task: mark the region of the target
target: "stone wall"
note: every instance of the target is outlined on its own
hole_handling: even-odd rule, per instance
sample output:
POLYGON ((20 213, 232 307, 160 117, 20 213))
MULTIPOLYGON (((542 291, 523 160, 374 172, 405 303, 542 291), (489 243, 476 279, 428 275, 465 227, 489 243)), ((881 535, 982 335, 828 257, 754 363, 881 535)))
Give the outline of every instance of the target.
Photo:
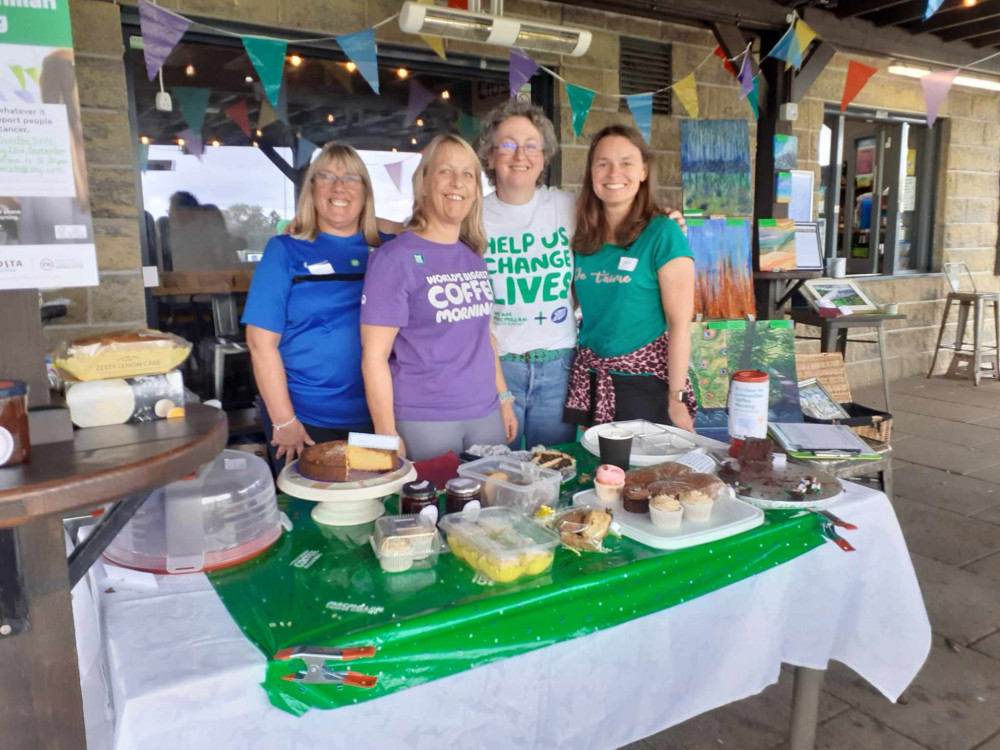
MULTIPOLYGON (((74 299, 73 313, 63 326, 50 328, 50 337, 77 335, 81 329, 110 328, 144 321, 136 201, 136 176, 128 117, 118 6, 98 0, 70 0, 101 276, 100 288, 56 292, 74 299)), ((942 109, 943 160, 934 245, 935 267, 948 260, 966 260, 981 290, 1000 290, 994 269, 1000 196, 1000 95, 955 87, 942 109)), ((609 93, 618 93, 618 58, 620 34, 672 43, 674 79, 687 75, 712 52, 717 42, 707 30, 533 0, 506 0, 506 14, 589 28, 594 34, 593 46, 583 58, 537 55, 538 61, 557 66, 568 81, 609 93)), ((399 0, 166 0, 162 5, 188 14, 330 34, 351 33, 397 13, 399 0)), ((899 377, 927 370, 948 284, 940 273, 861 282, 875 302, 898 302, 909 320, 892 326, 888 336, 891 375, 899 377)), ((556 165, 563 187, 579 187, 590 137, 609 122, 632 122, 629 112, 618 112, 618 99, 597 95, 581 138, 573 135, 570 107, 562 87, 557 87, 556 112, 563 146, 556 165)), ((825 103, 840 101, 848 59, 838 54, 821 74, 803 102, 791 132, 799 138, 799 168, 818 168, 818 135, 825 103)), ((654 115, 652 139, 661 198, 667 205, 681 206, 679 122, 685 110, 675 96, 673 117, 654 115)), ((697 73, 701 118, 748 118, 753 154, 756 126, 746 102, 738 100, 733 78, 712 58, 697 73)), ((871 80, 855 104, 922 114, 924 107, 919 81, 878 74, 871 80)), ((854 346, 850 352, 849 373, 856 388, 879 378, 875 346, 854 346)), ((390 23, 375 31, 379 42, 422 45, 390 23)), ((503 58, 503 51, 486 46, 446 41, 447 50, 503 58)), ((862 63, 885 66, 885 60, 852 55, 862 63)), ((954 337, 954 322, 947 336, 954 337)))

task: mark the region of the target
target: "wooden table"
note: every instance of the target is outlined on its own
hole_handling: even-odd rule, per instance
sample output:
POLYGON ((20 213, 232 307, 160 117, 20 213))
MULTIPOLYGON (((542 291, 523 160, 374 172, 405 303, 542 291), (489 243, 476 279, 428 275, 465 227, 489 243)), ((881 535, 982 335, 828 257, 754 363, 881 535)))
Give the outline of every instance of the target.
POLYGON ((183 419, 77 430, 73 441, 32 447, 31 463, 0 470, 0 714, 4 747, 57 749, 86 747, 70 590, 152 490, 190 474, 217 455, 225 446, 228 433, 225 412, 196 404, 189 406, 183 419), (114 502, 93 534, 67 557, 61 515, 114 502))
POLYGON ((219 271, 175 272, 160 272, 159 277, 160 285, 149 290, 153 296, 187 295, 244 293, 248 291, 254 271, 253 267, 247 268, 219 271))
MULTIPOLYGON (((889 380, 887 370, 884 322, 894 320, 906 320, 906 314, 868 314, 860 313, 834 318, 823 318, 814 309, 792 309, 789 314, 794 323, 821 328, 821 352, 829 352, 838 351, 845 356, 848 342, 872 343, 873 342, 847 338, 849 330, 859 328, 877 328, 877 344, 879 351, 886 412, 890 412, 889 380)), ((804 339, 814 339, 818 337, 795 336, 804 339)))

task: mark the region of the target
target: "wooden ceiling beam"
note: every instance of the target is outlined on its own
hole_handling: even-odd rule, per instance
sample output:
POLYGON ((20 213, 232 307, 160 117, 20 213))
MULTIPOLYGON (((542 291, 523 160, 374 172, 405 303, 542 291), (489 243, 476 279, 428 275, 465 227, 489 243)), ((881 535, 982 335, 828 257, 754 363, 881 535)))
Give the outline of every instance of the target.
MULTIPOLYGON (((865 15, 865 19, 880 27, 890 25, 915 24, 912 33, 918 33, 923 30, 923 16, 926 5, 926 0, 907 0, 909 1, 891 8, 865 15)), ((951 11, 963 8, 962 0, 944 0, 940 8, 930 21, 946 15, 951 11)))
MULTIPOLYGON (((959 8, 961 12, 947 13, 938 13, 926 22, 920 21, 913 22, 907 26, 908 30, 917 33, 934 33, 944 39, 948 38, 943 34, 939 34, 940 31, 992 18, 1000 14, 1000 0, 982 0, 976 6, 959 8)), ((953 39, 961 39, 961 36, 954 36, 953 39)))
POLYGON ((975 39, 970 40, 971 45, 976 48, 981 48, 996 45, 1000 45, 1000 31, 998 31, 990 34, 974 38, 975 39))
POLYGON ((833 11, 838 18, 844 18, 864 15, 876 11, 891 7, 907 0, 840 0, 833 11))

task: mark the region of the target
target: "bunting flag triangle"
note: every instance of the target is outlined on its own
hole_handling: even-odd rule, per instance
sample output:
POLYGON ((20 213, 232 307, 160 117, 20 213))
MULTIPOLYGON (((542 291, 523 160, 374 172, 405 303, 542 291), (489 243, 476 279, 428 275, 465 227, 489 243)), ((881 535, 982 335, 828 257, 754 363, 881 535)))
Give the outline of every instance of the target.
POLYGON ((172 94, 179 104, 182 114, 190 130, 195 133, 200 134, 203 126, 210 94, 210 89, 198 87, 180 87, 172 90, 172 94))
POLYGON ((273 106, 278 107, 283 76, 283 72, 287 42, 279 40, 252 36, 242 36, 242 42, 263 86, 266 96, 273 106))
POLYGON ((300 169, 309 165, 313 153, 319 147, 314 143, 303 136, 299 136, 296 150, 295 161, 295 168, 300 169))
POLYGON ((393 183, 400 192, 402 189, 402 171, 403 161, 388 163, 383 165, 393 183))
POLYGON ((183 152, 198 157, 199 160, 202 160, 204 149, 202 138, 200 132, 195 132, 190 129, 186 129, 181 131, 178 135, 185 142, 182 148, 183 152))
MULTIPOLYGON (((447 58, 445 53, 443 39, 439 37, 427 35, 420 35, 420 37, 441 59, 447 61, 447 58)), ((420 4, 431 5, 433 4, 433 0, 418 0, 420 4)))
POLYGON ((927 21, 938 11, 944 0, 927 0, 923 17, 923 21, 927 21))
POLYGON ((138 7, 143 50, 148 80, 154 79, 171 52, 180 40, 190 25, 189 20, 157 6, 146 0, 139 0, 138 7))
POLYGON ((409 127, 414 123, 418 116, 434 98, 434 94, 429 91, 418 83, 415 79, 410 78, 409 84, 409 97, 404 120, 404 127, 409 127))
POLYGON ((278 113, 270 103, 265 99, 261 99, 256 129, 262 130, 272 123, 279 119, 278 113))
POLYGON ((19 83, 22 90, 24 90, 26 86, 25 76, 23 67, 19 65, 9 65, 9 68, 14 75, 17 79, 19 83))
POLYGON ((29 92, 25 90, 15 90, 14 93, 17 96, 22 100, 27 103, 34 103, 34 99, 33 95, 29 92))
POLYGON ((223 112, 228 118, 234 122, 247 137, 251 137, 251 131, 246 100, 242 99, 224 110, 223 112))
POLYGON ((798 39, 795 33, 794 26, 790 26, 786 33, 781 37, 772 50, 768 53, 767 57, 780 59, 792 65, 797 69, 801 69, 802 59, 798 39))
POLYGON ((920 79, 923 90, 927 113, 927 121, 928 127, 932 127, 937 117, 938 112, 946 97, 953 83, 956 76, 960 73, 960 69, 951 69, 953 70, 936 71, 926 74, 920 79))
POLYGON ((509 53, 509 84, 510 96, 514 97, 522 87, 532 76, 538 70, 538 65, 527 53, 516 47, 511 47, 509 53))
POLYGON ((34 67, 24 69, 24 72, 37 84, 35 85, 40 85, 40 71, 38 67, 34 67))
POLYGON ((857 96, 867 83, 870 78, 877 72, 877 68, 865 65, 850 59, 840 106, 840 111, 843 112, 853 99, 857 96))
POLYGON ((799 45, 800 53, 805 53, 809 45, 817 36, 816 32, 807 24, 801 20, 797 20, 795 24, 795 34, 799 45))
POLYGON ((148 162, 149 144, 140 144, 139 148, 140 162, 140 172, 147 172, 148 162))
POLYGON ((691 118, 698 118, 699 114, 699 104, 696 85, 695 75, 693 71, 687 76, 674 84, 674 92, 685 109, 691 118))
POLYGON ((721 59, 723 63, 723 67, 735 77, 737 76, 737 72, 731 62, 727 57, 721 45, 719 45, 713 50, 713 54, 721 59))
POLYGON ((758 96, 759 94, 758 83, 759 75, 753 77, 753 86, 752 91, 747 95, 747 100, 750 104, 755 120, 759 120, 759 100, 758 96))
POLYGON ((581 134, 587 117, 589 113, 595 92, 591 90, 571 84, 565 82, 565 86, 572 110, 572 119, 574 132, 578 138, 581 134))
POLYGON ((347 56, 357 67, 363 77, 376 94, 380 94, 378 73, 377 46, 373 27, 365 30, 348 35, 336 37, 336 41, 347 56))
POLYGON ((459 131, 463 138, 472 144, 479 135, 481 130, 481 119, 478 117, 459 112, 459 131))
POLYGON ((627 103, 638 128, 648 144, 651 140, 652 109, 653 107, 653 94, 649 92, 626 96, 627 103))
POLYGON ((753 89, 753 77, 749 51, 744 56, 740 71, 738 75, 738 79, 740 87, 739 100, 745 99, 753 89))

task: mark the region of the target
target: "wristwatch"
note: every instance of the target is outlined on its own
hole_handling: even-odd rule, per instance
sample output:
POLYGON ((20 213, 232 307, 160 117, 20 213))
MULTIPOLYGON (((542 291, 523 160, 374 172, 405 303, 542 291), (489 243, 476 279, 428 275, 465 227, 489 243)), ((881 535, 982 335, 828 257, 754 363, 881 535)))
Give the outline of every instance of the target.
POLYGON ((673 401, 684 402, 686 395, 686 390, 668 390, 668 400, 673 401))
POLYGON ((510 390, 497 394, 501 404, 509 403, 513 403, 516 399, 510 390))

